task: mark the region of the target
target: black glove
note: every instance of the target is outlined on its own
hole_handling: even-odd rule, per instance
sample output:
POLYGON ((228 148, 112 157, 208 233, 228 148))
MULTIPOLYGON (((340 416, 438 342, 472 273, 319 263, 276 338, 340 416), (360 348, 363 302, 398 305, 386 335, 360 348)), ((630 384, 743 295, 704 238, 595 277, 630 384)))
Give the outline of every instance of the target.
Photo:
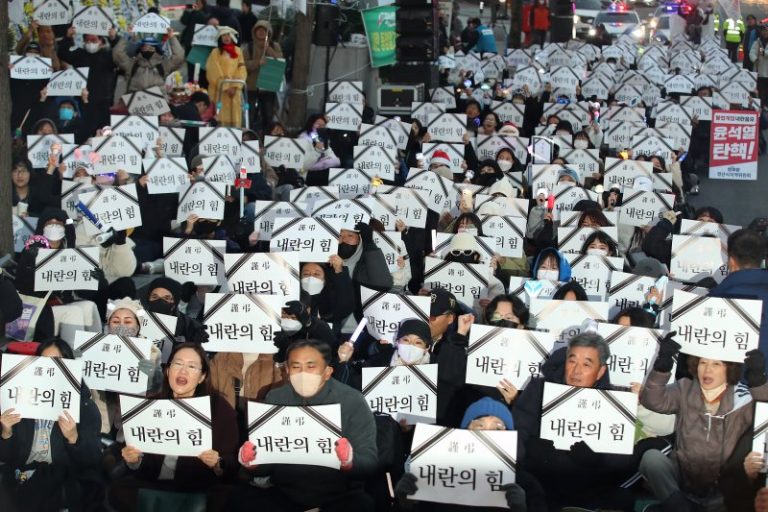
POLYGON ((531 438, 526 445, 526 458, 531 460, 535 459, 544 462, 552 458, 554 454, 555 449, 553 441, 539 438, 531 438))
POLYGON ((515 483, 511 483, 509 484, 505 484, 499 488, 505 492, 505 497, 508 507, 511 512, 527 512, 526 498, 526 494, 523 488, 519 485, 515 483))
POLYGON ((369 224, 360 222, 355 225, 354 230, 358 232, 365 250, 375 246, 373 239, 373 233, 372 229, 369 224))
POLYGON ((193 283, 189 281, 182 284, 181 290, 181 294, 180 298, 182 302, 188 303, 191 299, 193 295, 197 292, 197 286, 193 283))
POLYGON ((599 465, 602 461, 602 455, 594 452, 584 441, 579 441, 571 446, 570 450, 570 454, 575 463, 581 466, 586 466, 590 467, 599 465))
POLYGON ((112 238, 112 242, 116 245, 124 245, 126 242, 127 234, 126 230, 122 230, 120 231, 116 231, 114 234, 112 238))
POLYGON ((747 385, 751 388, 760 386, 764 384, 768 381, 765 370, 765 357, 761 351, 756 349, 746 353, 745 363, 745 374, 747 385))
POLYGON ((681 345, 674 341, 674 337, 676 334, 676 330, 667 334, 660 344, 659 350, 653 368, 655 371, 667 373, 671 371, 674 363, 674 356, 679 352, 681 345))
POLYGON ((405 472, 395 486, 394 490, 395 496, 402 507, 408 502, 407 498, 417 492, 418 488, 416 484, 417 478, 413 473, 405 472))
POLYGON ((195 329, 190 333, 190 342, 200 344, 205 343, 209 341, 209 334, 205 330, 206 325, 203 325, 201 329, 195 329))
POLYGON ((93 280, 99 281, 106 280, 105 274, 103 270, 104 269, 98 268, 100 267, 95 267, 94 269, 90 271, 90 275, 93 280))

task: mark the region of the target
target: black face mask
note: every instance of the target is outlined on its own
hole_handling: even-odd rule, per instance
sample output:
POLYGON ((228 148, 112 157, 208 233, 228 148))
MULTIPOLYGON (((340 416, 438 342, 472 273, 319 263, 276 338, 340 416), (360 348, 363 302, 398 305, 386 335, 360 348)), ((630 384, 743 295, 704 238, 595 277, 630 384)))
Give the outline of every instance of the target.
POLYGON ((483 174, 479 174, 476 178, 476 184, 483 186, 489 186, 495 183, 499 178, 495 171, 493 173, 483 174))
POLYGON ((344 243, 339 243, 337 253, 339 257, 343 259, 347 259, 351 257, 355 253, 357 249, 357 245, 352 245, 344 243))
POLYGON ((155 53, 154 51, 141 51, 140 53, 144 59, 145 58, 146 60, 150 60, 151 58, 155 53))
POLYGON ((510 320, 506 320, 503 319, 496 321, 489 321, 488 323, 491 325, 499 327, 508 328, 518 328, 519 324, 516 322, 510 320))
POLYGON ((197 221, 194 226, 194 230, 195 234, 199 235, 204 236, 208 235, 214 232, 217 226, 217 222, 203 221, 197 221))
POLYGON ((176 312, 176 305, 165 301, 160 299, 152 301, 148 301, 148 305, 147 309, 151 312, 159 314, 169 315, 173 316, 176 312))

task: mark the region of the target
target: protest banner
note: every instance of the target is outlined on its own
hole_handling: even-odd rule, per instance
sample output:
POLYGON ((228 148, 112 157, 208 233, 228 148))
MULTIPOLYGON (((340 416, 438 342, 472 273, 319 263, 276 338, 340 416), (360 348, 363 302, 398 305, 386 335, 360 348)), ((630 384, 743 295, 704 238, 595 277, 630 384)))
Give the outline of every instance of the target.
POLYGON ((709 178, 714 179, 747 180, 757 180, 758 164, 757 166, 758 150, 759 113, 754 111, 731 111, 713 110, 710 134, 711 143, 709 159, 710 163, 709 178))
POLYGON ((664 336, 663 331, 639 327, 623 326, 607 323, 597 323, 597 333, 603 337, 610 349, 610 357, 607 363, 608 371, 611 377, 611 385, 628 387, 634 383, 643 383, 647 374, 652 368, 660 343, 664 336))
POLYGON ((429 290, 440 287, 445 289, 454 294, 457 300, 466 304, 473 304, 482 297, 486 296, 488 292, 488 285, 490 274, 490 267, 486 264, 468 264, 448 261, 428 256, 425 260, 424 287, 429 290))
POLYGON ((301 291, 299 274, 300 270, 298 255, 290 252, 285 252, 280 254, 262 253, 238 254, 224 254, 224 262, 226 270, 226 277, 230 292, 242 294, 275 295, 282 297, 285 302, 292 300, 298 300, 301 291))
POLYGON ((414 364, 410 365, 396 365, 385 367, 362 367, 362 392, 372 411, 388 414, 399 422, 404 421, 410 425, 421 423, 435 423, 437 410, 437 364, 414 364))
POLYGON ((288 252, 296 252, 300 261, 326 263, 331 255, 337 254, 341 226, 341 222, 337 219, 315 219, 307 217, 292 218, 284 217, 277 217, 274 222, 274 226, 270 243, 270 251, 279 253, 288 252))

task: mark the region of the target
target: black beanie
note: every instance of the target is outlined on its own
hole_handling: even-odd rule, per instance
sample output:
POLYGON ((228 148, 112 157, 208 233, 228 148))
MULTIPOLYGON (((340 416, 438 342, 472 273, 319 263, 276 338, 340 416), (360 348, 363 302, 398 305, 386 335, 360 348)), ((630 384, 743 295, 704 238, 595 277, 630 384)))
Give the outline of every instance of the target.
POLYGON ((416 335, 429 347, 432 343, 431 332, 429 326, 429 324, 421 320, 414 319, 410 319, 404 321, 401 323, 397 333, 397 339, 407 335, 416 335))
POLYGON ((178 305, 180 301, 181 291, 181 284, 177 281, 171 278, 165 277, 158 277, 150 283, 147 289, 147 298, 151 294, 154 289, 161 288, 167 289, 173 297, 174 303, 178 305))

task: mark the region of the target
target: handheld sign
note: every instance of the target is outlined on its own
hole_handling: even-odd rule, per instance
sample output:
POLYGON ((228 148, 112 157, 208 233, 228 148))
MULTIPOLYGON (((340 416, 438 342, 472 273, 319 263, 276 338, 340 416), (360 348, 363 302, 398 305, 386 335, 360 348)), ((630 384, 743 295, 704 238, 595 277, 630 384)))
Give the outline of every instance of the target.
POLYGON ((376 411, 390 415, 397 421, 405 420, 407 424, 428 423, 434 423, 436 419, 437 371, 437 364, 414 364, 383 367, 362 367, 362 392, 372 411, 376 411))
POLYGON ((39 249, 35 264, 35 291, 98 290, 98 281, 93 277, 92 272, 99 267, 99 247, 82 247, 80 248, 54 249, 39 249))
POLYGON ((50 357, 27 356, 5 353, 0 362, 0 410, 5 411, 12 408, 23 418, 57 421, 64 411, 68 412, 76 422, 79 422, 82 366, 81 361, 50 357))
POLYGON ((601 322, 597 324, 597 333, 601 335, 609 346, 611 355, 607 363, 612 385, 628 387, 633 383, 640 383, 644 382, 646 375, 650 370, 657 354, 659 345, 663 337, 663 331, 639 327, 623 326, 601 322))
POLYGON ((285 166, 286 168, 299 169, 303 168, 306 153, 310 149, 304 140, 286 137, 277 137, 267 135, 264 139, 264 159, 267 164, 273 167, 285 166))
POLYGON ((328 120, 327 128, 332 129, 346 131, 358 131, 362 123, 362 112, 363 108, 362 104, 342 103, 325 103, 325 114, 328 120))
POLYGON ((149 34, 165 34, 171 26, 170 20, 156 13, 148 13, 133 21, 133 27, 135 32, 149 34))
POLYGON ((16 215, 12 215, 12 225, 14 244, 14 252, 19 253, 24 250, 26 242, 34 233, 36 229, 38 219, 33 217, 21 217, 16 215))
POLYGON ((458 300, 466 304, 473 304, 482 297, 486 296, 488 292, 488 283, 490 275, 490 266, 482 264, 469 264, 445 261, 441 259, 430 257, 425 257, 425 264, 424 287, 428 289, 444 288, 454 294, 458 300))
POLYGON ((165 158, 147 159, 143 160, 144 173, 148 175, 147 184, 147 190, 150 195, 156 194, 177 193, 189 186, 189 176, 185 158, 181 157, 163 157, 165 158))
POLYGON ((255 217, 254 222, 254 229, 258 232, 259 240, 268 241, 271 239, 275 218, 282 217, 292 218, 305 216, 305 212, 302 207, 294 203, 286 201, 271 201, 257 200, 253 203, 255 204, 254 213, 255 217))
POLYGON ((541 366, 548 358, 555 344, 556 337, 550 333, 476 324, 472 326, 467 352, 466 383, 484 386, 496 387, 502 379, 509 380, 517 389, 523 389, 531 378, 540 376, 541 366))
POLYGON ((34 20, 38 22, 42 25, 64 25, 69 24, 72 18, 72 8, 71 3, 61 0, 33 0, 32 4, 34 11, 32 16, 34 20))
POLYGON ((282 297, 274 295, 232 294, 208 292, 205 297, 205 312, 203 321, 210 339, 206 344, 206 350, 214 352, 276 353, 278 348, 273 344, 274 333, 280 329, 280 320, 281 310, 286 301, 282 297))
POLYGON ((410 296, 394 293, 389 293, 377 291, 361 286, 360 290, 363 314, 368 319, 368 333, 374 338, 380 340, 384 339, 395 343, 398 329, 402 322, 409 319, 419 319, 428 323, 430 311, 430 297, 410 296))
POLYGON ((121 98, 130 114, 144 116, 157 116, 171 111, 164 94, 159 87, 152 87, 150 88, 125 94, 121 98))
POLYGON ((414 432, 410 462, 410 470, 417 478, 417 492, 407 498, 415 500, 463 505, 469 508, 477 506, 501 508, 508 508, 503 486, 514 482, 517 465, 517 431, 472 431, 422 424, 418 424, 414 432))
POLYGON ((697 281, 703 278, 711 276, 718 282, 722 281, 728 274, 727 267, 727 250, 720 239, 713 237, 690 235, 673 235, 670 268, 670 275, 676 279, 683 281, 697 281))
POLYGON ((89 67, 71 68, 53 73, 47 85, 48 96, 68 96, 77 97, 82 94, 82 90, 86 88, 89 74, 89 67))
POLYGON ((12 79, 37 80, 50 79, 53 73, 52 63, 50 58, 37 56, 25 56, 11 55, 10 76, 12 79))
POLYGON ((85 6, 78 10, 74 15, 72 21, 72 25, 76 30, 78 34, 87 34, 103 36, 108 36, 110 29, 114 26, 113 22, 116 18, 112 9, 107 7, 93 6, 89 7, 85 6))
POLYGON ((184 222, 191 214, 195 214, 202 219, 222 220, 224 216, 225 196, 226 186, 220 183, 213 183, 205 181, 195 181, 180 193, 177 211, 177 222, 184 222))
POLYGON ((51 153, 53 144, 60 144, 63 148, 74 143, 74 134, 52 134, 48 135, 27 135, 27 157, 34 168, 43 168, 47 166, 48 162, 48 158, 51 153))
POLYGON ((608 309, 608 302, 548 300, 542 298, 531 298, 530 310, 532 321, 537 329, 544 329, 559 337, 558 343, 565 343, 582 330, 581 326, 585 319, 589 319, 601 321, 607 321, 608 309))
POLYGON ((152 344, 160 350, 163 364, 167 362, 171 352, 172 346, 176 339, 175 335, 178 317, 174 315, 166 315, 145 310, 145 314, 139 317, 141 328, 141 335, 152 342, 152 344))
POLYGON ((75 335, 74 348, 83 354, 79 359, 83 361, 83 379, 90 389, 110 391, 139 395, 146 394, 148 383, 148 376, 139 370, 139 362, 143 359, 150 359, 152 341, 144 338, 134 338, 82 331, 77 331, 75 335))
POLYGON ((195 24, 192 45, 197 46, 217 47, 218 43, 218 31, 216 26, 205 24, 195 24))
POLYGON ((633 393, 590 388, 574 387, 545 381, 542 408, 540 438, 553 441, 555 449, 568 450, 576 442, 583 441, 596 453, 629 454, 633 452, 638 400, 637 395, 633 393))
POLYGON ((324 263, 328 261, 329 256, 337 253, 341 227, 340 221, 336 219, 314 219, 305 217, 301 218, 275 218, 270 247, 271 252, 298 252, 299 261, 324 263))
POLYGON ((142 226, 142 220, 138 196, 135 183, 127 185, 104 188, 98 191, 80 194, 79 198, 98 219, 103 227, 99 228, 92 223, 85 223, 85 231, 90 235, 96 235, 104 229, 112 228, 116 231, 120 231, 135 227, 142 226))
MULTIPOLYGON (((612 318, 622 310, 632 307, 642 307, 645 303, 645 298, 655 283, 656 278, 652 277, 614 271, 611 274, 611 281, 607 290, 607 299, 610 305, 609 317, 612 318)), ((667 292, 664 290, 659 290, 663 294, 667 292)))
POLYGON ((179 238, 163 237, 163 255, 165 275, 181 283, 190 282, 202 286, 217 286, 225 283, 224 255, 226 248, 226 240, 211 240, 188 238, 179 238))
POLYGON ((106 137, 92 137, 91 142, 92 146, 91 159, 93 163, 94 174, 116 173, 121 170, 131 174, 141 174, 142 164, 142 151, 145 140, 119 135, 113 135, 106 137))
POLYGON ((719 298, 702 296, 680 290, 673 291, 671 329, 678 332, 674 340, 681 345, 681 352, 704 358, 742 363, 747 352, 758 347, 760 332, 763 301, 757 300, 719 298))
POLYGON ((236 293, 267 295, 277 295, 285 301, 298 300, 301 288, 299 275, 300 269, 298 254, 289 252, 279 254, 265 253, 239 254, 224 254, 224 260, 228 285, 231 292, 236 293))
POLYGON ((288 406, 272 405, 248 401, 248 438, 255 446, 258 453, 258 464, 280 464, 320 466, 339 470, 340 463, 334 449, 335 444, 342 436, 341 409, 339 404, 311 406, 288 406))
POLYGON ((465 114, 443 113, 431 114, 427 116, 427 130, 433 141, 452 142, 463 142, 463 138, 467 131, 467 117, 465 114))
POLYGON ((242 130, 236 128, 226 127, 201 127, 199 130, 199 154, 203 155, 214 156, 222 155, 231 157, 234 160, 239 160, 241 155, 242 135, 242 130))
POLYGON ((328 101, 336 103, 343 103, 363 105, 365 101, 362 81, 330 81, 328 84, 328 101))
POLYGON ((187 457, 197 457, 203 452, 211 449, 213 445, 211 410, 211 398, 207 396, 183 399, 149 400, 120 394, 120 406, 123 429, 126 444, 135 447, 145 453, 151 453, 168 456, 187 457))

